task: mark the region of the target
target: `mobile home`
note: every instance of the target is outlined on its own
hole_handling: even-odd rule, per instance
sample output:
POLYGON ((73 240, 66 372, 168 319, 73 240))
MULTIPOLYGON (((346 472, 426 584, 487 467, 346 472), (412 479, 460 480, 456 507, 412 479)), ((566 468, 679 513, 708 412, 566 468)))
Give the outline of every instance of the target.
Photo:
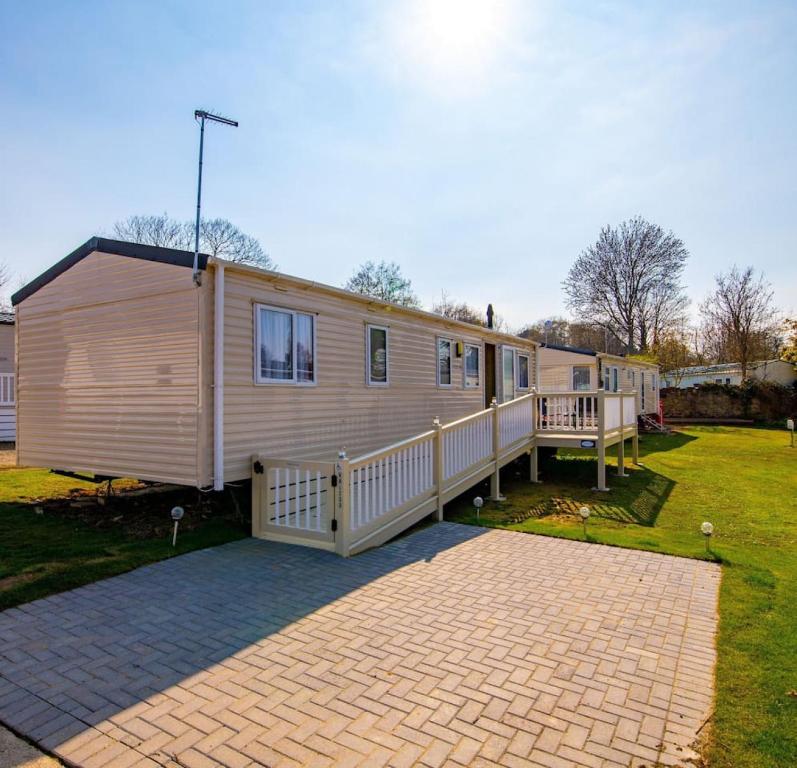
POLYGON ((656 364, 616 355, 563 345, 541 344, 539 351, 539 379, 541 392, 588 391, 599 389, 609 392, 627 391, 635 393, 638 415, 656 415, 659 410, 659 370, 656 364))
POLYGON ((16 438, 15 376, 15 320, 14 313, 0 310, 0 442, 14 442, 16 438))
POLYGON ((252 479, 254 535, 327 548, 346 555, 375 546, 432 511, 441 517, 444 503, 489 476, 492 496, 500 499, 500 467, 527 454, 531 479, 536 480, 537 446, 593 447, 598 449, 598 489, 606 489, 605 448, 618 443, 621 475, 625 439, 637 444, 635 405, 632 396, 601 390, 556 395, 537 394, 538 343, 283 274, 202 256, 195 262, 192 253, 94 237, 13 296, 17 322, 17 447, 19 463, 110 477, 126 476, 222 490, 227 483, 252 479))

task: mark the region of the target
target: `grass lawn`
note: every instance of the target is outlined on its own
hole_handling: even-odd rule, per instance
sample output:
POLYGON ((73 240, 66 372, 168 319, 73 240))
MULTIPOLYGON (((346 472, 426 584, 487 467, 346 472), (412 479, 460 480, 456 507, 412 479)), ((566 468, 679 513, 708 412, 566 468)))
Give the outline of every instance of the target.
MULTIPOLYGON (((110 500, 107 507, 94 506, 89 499, 77 497, 74 490, 93 491, 93 483, 55 475, 43 469, 0 469, 0 610, 127 571, 142 565, 194 550, 227 542, 247 535, 248 531, 228 515, 209 514, 186 505, 186 514, 176 548, 171 547, 169 511, 174 500, 156 495, 138 500, 139 508, 134 508, 122 498, 110 500), (145 516, 156 514, 157 520, 146 525, 145 516), (52 501, 71 497, 75 503, 52 501)), ((117 481, 113 486, 121 490, 132 482, 117 481)))
MULTIPOLYGON (((589 490, 595 483, 596 462, 584 451, 559 456, 544 467, 541 485, 531 485, 509 471, 501 487, 508 500, 502 503, 485 502, 480 524, 581 540, 585 535, 576 510, 585 502, 592 510, 587 534, 590 541, 692 557, 722 561, 716 707, 705 757, 711 767, 733 768, 797 766, 797 448, 791 450, 785 431, 716 427, 692 427, 670 436, 642 436, 639 456, 645 467, 628 467, 629 478, 608 477, 611 493, 603 494, 589 490), (704 519, 714 523, 715 531, 708 555, 699 528, 704 519)), ((477 523, 470 502, 476 490, 446 506, 446 518, 459 522, 477 523)))

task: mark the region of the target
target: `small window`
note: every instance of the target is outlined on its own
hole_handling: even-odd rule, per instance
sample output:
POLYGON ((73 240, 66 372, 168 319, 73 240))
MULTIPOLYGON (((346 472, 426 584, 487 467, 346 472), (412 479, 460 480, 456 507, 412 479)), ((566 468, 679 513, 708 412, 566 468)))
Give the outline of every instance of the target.
POLYGON ((572 387, 574 391, 589 391, 591 387, 590 366, 573 366, 572 373, 572 387))
POLYGON ((657 378, 656 374, 651 374, 652 390, 655 391, 657 387, 657 378))
POLYGON ((619 388, 618 373, 618 369, 616 366, 612 368, 612 391, 617 392, 619 388))
POLYGON ((377 386, 387 386, 389 381, 388 346, 388 328, 369 324, 366 329, 367 381, 368 385, 377 386))
POLYGON ((611 387, 611 383, 610 368, 606 367, 602 369, 603 381, 603 387, 605 391, 610 391, 611 387))
POLYGON ((728 385, 730 385, 731 381, 730 377, 725 379, 725 384, 728 385))
POLYGON ((518 354, 517 359, 518 359, 517 366, 517 389, 529 389, 529 356, 525 354, 518 354))
POLYGON ((515 378, 514 363, 515 357, 514 350, 509 347, 503 347, 502 352, 502 398, 504 403, 514 399, 515 378))
POLYGON ((474 345, 466 344, 464 350, 464 388, 478 388, 480 385, 480 357, 481 347, 474 345))
POLYGON ((721 378, 717 378, 716 380, 715 378, 715 383, 718 384, 722 384, 722 380, 721 378))
POLYGON ((438 386, 447 387, 452 385, 452 348, 453 342, 449 339, 437 338, 437 382, 438 386))
POLYGON ((256 383, 278 383, 311 384, 315 383, 315 319, 312 315, 288 310, 256 305, 256 383))

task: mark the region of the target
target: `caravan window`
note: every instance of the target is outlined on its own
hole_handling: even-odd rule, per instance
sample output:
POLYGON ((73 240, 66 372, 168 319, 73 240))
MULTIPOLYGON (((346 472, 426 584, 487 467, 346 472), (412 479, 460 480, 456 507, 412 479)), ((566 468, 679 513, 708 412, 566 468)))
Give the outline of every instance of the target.
POLYGON ((366 347, 367 383, 371 386, 387 386, 389 382, 388 328, 369 324, 366 328, 366 347))
POLYGON ((529 356, 525 354, 517 354, 517 389, 529 389, 529 356))
POLYGON ((255 341, 256 345, 255 374, 257 383, 278 383, 311 384, 315 383, 315 319, 313 315, 280 308, 256 305, 255 341))
POLYGON ((464 388, 478 388, 480 385, 480 357, 481 347, 470 344, 466 344, 464 350, 464 388))
POLYGON ((572 371, 572 389, 575 391, 589 391, 591 387, 591 370, 590 366, 573 366, 572 371))
POLYGON ((618 377, 618 367, 612 367, 612 391, 617 392, 619 388, 618 377))
POLYGON ((449 387, 452 383, 452 348, 453 342, 449 339, 437 338, 437 382, 438 386, 449 387))

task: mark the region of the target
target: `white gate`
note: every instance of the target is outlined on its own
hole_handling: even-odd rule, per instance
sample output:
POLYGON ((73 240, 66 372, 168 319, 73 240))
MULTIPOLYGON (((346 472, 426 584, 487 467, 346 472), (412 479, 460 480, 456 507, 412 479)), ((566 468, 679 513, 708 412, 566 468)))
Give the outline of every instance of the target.
POLYGON ((334 464, 326 462, 291 461, 255 457, 253 464, 253 535, 289 542, 333 547, 335 538, 335 490, 337 483, 334 464))

